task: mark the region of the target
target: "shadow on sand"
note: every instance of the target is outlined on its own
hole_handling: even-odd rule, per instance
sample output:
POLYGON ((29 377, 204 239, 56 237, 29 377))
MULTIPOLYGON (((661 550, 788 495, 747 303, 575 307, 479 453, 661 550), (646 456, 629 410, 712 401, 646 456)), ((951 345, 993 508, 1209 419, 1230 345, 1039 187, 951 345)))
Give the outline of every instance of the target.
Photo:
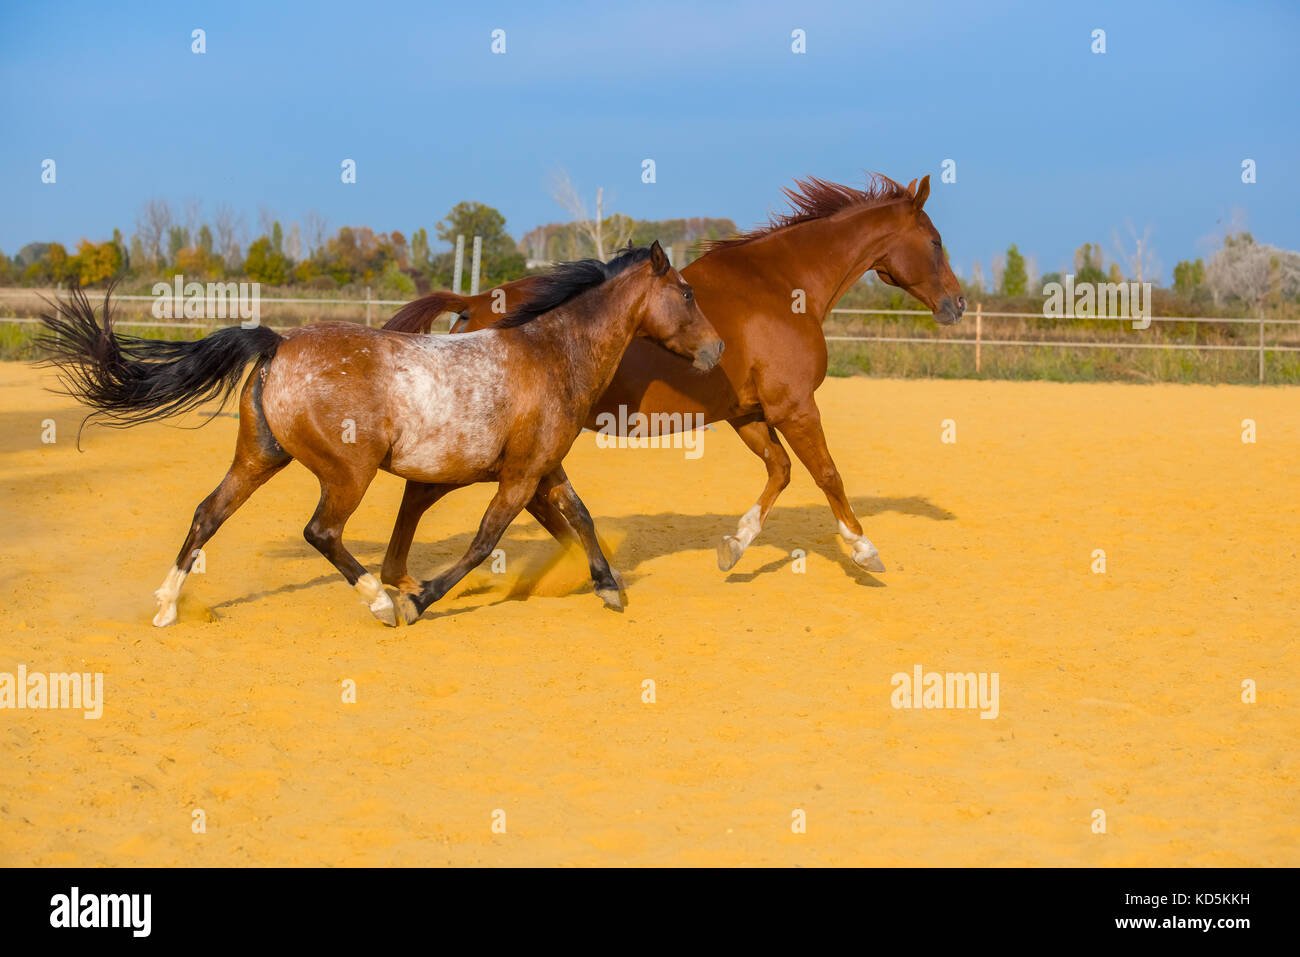
MULTIPOLYGON (((597 527, 604 550, 630 590, 642 576, 636 572, 645 563, 687 551, 708 549, 710 556, 701 559, 700 574, 719 574, 712 552, 723 535, 734 534, 739 515, 715 513, 700 514, 660 513, 597 517, 597 527)), ((766 543, 816 554, 841 567, 846 576, 865 587, 885 587, 885 582, 854 565, 835 534, 833 517, 827 505, 821 503, 789 507, 777 505, 751 549, 766 543)), ((534 585, 565 556, 564 551, 526 514, 512 524, 500 542, 510 560, 509 591, 496 602, 524 600, 532 594, 534 585)), ((937 521, 953 521, 957 516, 922 496, 885 498, 855 497, 850 503, 870 534, 869 519, 886 511, 937 521)), ((422 544, 419 534, 411 552, 410 567, 415 574, 429 575, 453 562, 468 548, 476 530, 470 528, 431 544, 422 544)), ((342 585, 342 577, 332 571, 309 580, 252 593, 211 606, 214 612, 274 595, 291 594, 324 585, 342 585)), ((789 553, 756 567, 750 552, 725 576, 728 583, 746 583, 785 567, 790 561, 789 553)), ((388 543, 344 538, 350 550, 371 570, 376 572, 388 543)), ((278 558, 319 557, 305 541, 292 541, 272 546, 267 553, 278 558)), ((458 599, 499 591, 499 584, 475 584, 455 594, 458 599)), ((465 607, 431 608, 424 617, 428 620, 473 609, 465 607)), ((438 529, 437 505, 425 517, 420 529, 425 535, 438 529)), ((591 591, 590 581, 571 589, 571 594, 591 591)), ((887 542, 880 550, 888 556, 887 542)))

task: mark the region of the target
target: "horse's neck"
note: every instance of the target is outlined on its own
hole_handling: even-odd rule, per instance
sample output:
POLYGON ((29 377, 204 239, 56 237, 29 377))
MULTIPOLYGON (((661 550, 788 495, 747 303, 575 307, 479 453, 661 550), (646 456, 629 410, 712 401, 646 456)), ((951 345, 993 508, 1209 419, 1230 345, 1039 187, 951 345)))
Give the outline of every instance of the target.
MULTIPOLYGON (((898 221, 894 203, 845 211, 836 215, 808 221, 773 234, 773 248, 783 261, 783 268, 773 275, 796 275, 806 296, 806 314, 822 322, 835 304, 861 276, 880 262, 892 240, 898 221)), ((791 291, 783 289, 783 298, 788 299, 791 291)))
POLYGON ((540 319, 550 327, 538 330, 553 345, 566 353, 565 361, 556 365, 556 371, 563 375, 578 399, 589 392, 593 402, 609 384, 638 325, 643 304, 626 273, 612 279, 540 319))

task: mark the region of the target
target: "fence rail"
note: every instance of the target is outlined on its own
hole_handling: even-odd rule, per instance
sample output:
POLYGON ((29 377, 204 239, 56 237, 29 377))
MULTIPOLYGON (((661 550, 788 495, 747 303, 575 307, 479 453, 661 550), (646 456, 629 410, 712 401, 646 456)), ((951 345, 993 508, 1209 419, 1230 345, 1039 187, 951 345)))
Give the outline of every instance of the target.
MULTIPOLYGON (((986 311, 978 303, 973 313, 975 335, 934 337, 902 336, 826 335, 827 342, 900 343, 971 347, 975 349, 976 372, 982 369, 983 346, 1100 349, 1161 349, 1202 352, 1221 351, 1258 353, 1259 383, 1265 382, 1266 354, 1300 352, 1300 347, 1267 341, 1265 327, 1300 327, 1300 320, 1255 317, 1157 316, 1145 317, 1152 323, 1244 324, 1258 327, 1257 342, 1250 344, 1140 342, 1113 340, 1098 341, 1058 339, 1054 340, 985 338, 983 332, 984 319, 1045 319, 1041 313, 986 311)), ((259 297, 259 306, 283 304, 365 308, 365 324, 372 325, 372 307, 404 306, 409 300, 372 299, 369 288, 365 299, 285 298, 259 297)), ((210 321, 186 322, 171 320, 144 321, 122 320, 117 325, 132 327, 204 329, 212 326, 210 321)), ((834 308, 831 315, 930 316, 927 310, 834 308)), ((1136 317, 1063 317, 1077 320, 1132 323, 1136 317)), ((151 295, 117 295, 115 299, 128 302, 151 302, 159 298, 151 295)), ((40 294, 24 290, 0 290, 0 297, 34 297, 40 294)), ((38 324, 40 319, 0 316, 0 322, 19 324, 38 324)), ((275 331, 287 331, 293 326, 272 326, 275 331)))
MULTIPOLYGON (((1100 349, 1105 348, 1251 352, 1258 353, 1258 382, 1265 383, 1267 352, 1300 352, 1300 347, 1266 342, 1265 326, 1300 326, 1300 320, 1253 317, 1207 317, 1159 316, 1141 317, 1143 321, 1175 323, 1241 324, 1256 326, 1258 330, 1257 342, 1253 344, 1186 343, 1019 339, 989 339, 983 337, 983 320, 1009 318, 1042 320, 1049 317, 1036 313, 984 311, 981 304, 977 304, 974 314, 975 336, 946 336, 942 338, 826 335, 827 341, 843 341, 921 343, 972 346, 975 350, 975 364, 977 373, 982 369, 982 346, 1001 346, 1100 349)), ((831 313, 869 315, 931 315, 926 310, 893 310, 836 308, 831 313)), ((1138 316, 1102 316, 1082 317, 1074 316, 1063 318, 1088 321, 1096 320, 1133 323, 1138 316)))

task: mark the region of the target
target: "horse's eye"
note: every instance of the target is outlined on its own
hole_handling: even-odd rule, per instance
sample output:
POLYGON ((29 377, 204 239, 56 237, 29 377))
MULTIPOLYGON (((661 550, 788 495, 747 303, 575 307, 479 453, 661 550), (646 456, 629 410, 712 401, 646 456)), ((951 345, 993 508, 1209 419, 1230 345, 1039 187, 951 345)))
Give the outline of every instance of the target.
POLYGON ((689 287, 683 290, 683 295, 685 300, 689 301, 693 300, 693 290, 689 287))

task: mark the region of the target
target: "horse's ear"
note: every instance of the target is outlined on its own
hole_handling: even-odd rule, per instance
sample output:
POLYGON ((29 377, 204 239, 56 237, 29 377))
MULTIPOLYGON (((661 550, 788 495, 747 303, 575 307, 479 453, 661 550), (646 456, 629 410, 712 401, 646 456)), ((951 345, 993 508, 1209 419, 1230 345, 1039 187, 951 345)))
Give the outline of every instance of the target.
POLYGON ((906 187, 908 194, 914 197, 916 191, 917 179, 914 178, 906 187))
POLYGON ((653 271, 656 276, 661 276, 667 273, 670 264, 658 240, 655 240, 650 249, 650 259, 653 271))
POLYGON ((918 212, 922 209, 930 192, 929 174, 922 178, 918 187, 913 197, 913 203, 914 207, 918 212))

